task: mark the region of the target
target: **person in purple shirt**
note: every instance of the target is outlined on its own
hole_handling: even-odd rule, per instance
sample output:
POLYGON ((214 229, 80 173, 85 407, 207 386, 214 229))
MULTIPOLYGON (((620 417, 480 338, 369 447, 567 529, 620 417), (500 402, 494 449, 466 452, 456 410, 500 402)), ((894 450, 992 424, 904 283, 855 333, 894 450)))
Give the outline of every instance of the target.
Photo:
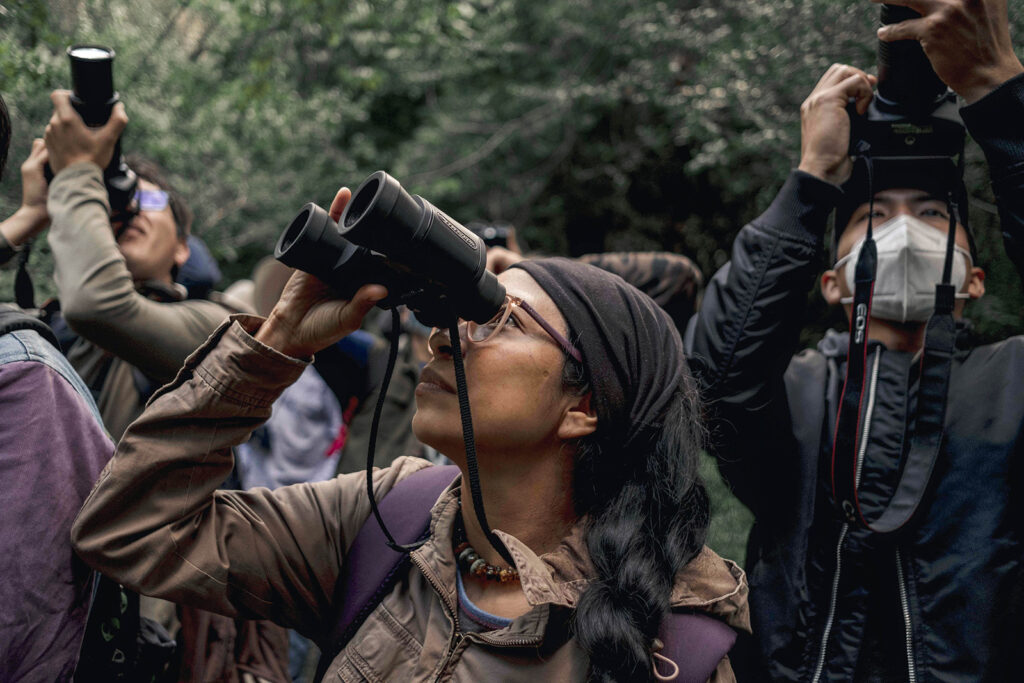
MULTIPOLYGON (((0 532, 0 681, 69 681, 73 676, 87 619, 93 574, 72 550, 69 537, 71 523, 113 451, 113 444, 103 428, 90 393, 55 345, 56 341, 45 327, 11 306, 0 306, 0 532)), ((6 157, 10 128, 5 105, 0 97, 0 158, 6 157)))

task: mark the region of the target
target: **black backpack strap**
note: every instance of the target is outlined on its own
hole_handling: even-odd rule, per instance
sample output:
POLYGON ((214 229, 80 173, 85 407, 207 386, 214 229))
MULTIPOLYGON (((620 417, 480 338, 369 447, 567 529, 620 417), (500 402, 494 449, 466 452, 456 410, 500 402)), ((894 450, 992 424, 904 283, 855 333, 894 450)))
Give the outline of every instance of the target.
POLYGON ((9 308, 0 308, 0 335, 19 330, 31 330, 36 332, 55 347, 59 352, 61 349, 59 342, 51 329, 41 320, 20 310, 9 308))
MULTIPOLYGON (((390 591, 409 564, 409 554, 395 552, 388 547, 383 531, 370 516, 358 532, 346 555, 341 575, 336 583, 334 597, 335 614, 330 635, 318 644, 322 652, 315 680, 322 680, 327 668, 370 614, 390 591)), ((419 541, 429 533, 430 512, 441 493, 451 484, 460 472, 456 466, 435 466, 424 468, 403 479, 379 501, 379 510, 393 536, 399 543, 408 544, 419 541)))

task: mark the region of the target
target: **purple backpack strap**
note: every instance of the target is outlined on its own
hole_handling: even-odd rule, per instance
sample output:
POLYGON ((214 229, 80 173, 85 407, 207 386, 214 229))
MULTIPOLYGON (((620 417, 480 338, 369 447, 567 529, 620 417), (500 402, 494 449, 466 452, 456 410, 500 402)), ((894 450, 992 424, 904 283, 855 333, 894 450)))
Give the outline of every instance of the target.
MULTIPOLYGON (((371 516, 364 523, 346 554, 342 572, 336 584, 333 604, 337 606, 330 635, 318 644, 322 651, 315 680, 321 680, 333 660, 408 567, 409 555, 390 550, 382 531, 371 516)), ((659 635, 665 646, 659 653, 679 666, 678 683, 705 683, 736 640, 736 632, 724 623, 705 615, 689 613, 670 613, 663 619, 659 635)), ((453 482, 459 471, 456 466, 435 466, 422 469, 402 480, 379 501, 379 510, 396 541, 401 544, 411 544, 425 537, 429 532, 430 512, 441 493, 453 482)), ((667 664, 662 663, 658 670, 665 675, 667 664)))
MULTIPOLYGON (((658 637, 665 646, 658 654, 672 661, 678 668, 678 675, 672 679, 674 683, 706 683, 722 660, 732 647, 738 635, 731 627, 716 619, 703 614, 671 612, 663 618, 658 637)), ((670 665, 655 657, 655 665, 662 676, 671 676, 670 665)))
MULTIPOLYGON (((335 589, 333 604, 336 608, 329 637, 318 644, 322 652, 315 681, 321 680, 330 664, 403 573, 409 563, 409 555, 389 549, 383 531, 371 515, 363 525, 348 550, 335 589)), ((456 466, 434 466, 421 469, 398 482, 378 503, 380 513, 398 544, 411 544, 426 537, 429 531, 431 509, 443 491, 453 482, 459 471, 456 466)))

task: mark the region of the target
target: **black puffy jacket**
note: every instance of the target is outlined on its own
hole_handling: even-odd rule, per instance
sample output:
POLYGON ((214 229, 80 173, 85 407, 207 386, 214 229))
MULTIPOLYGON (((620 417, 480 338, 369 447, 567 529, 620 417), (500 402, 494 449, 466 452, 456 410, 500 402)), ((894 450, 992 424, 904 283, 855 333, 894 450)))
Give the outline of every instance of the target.
MULTIPOLYGON (((747 561, 754 636, 733 653, 740 680, 830 681, 967 681, 1016 679, 1016 649, 1024 644, 1022 612, 1024 533, 1024 336, 971 349, 960 339, 952 370, 943 444, 929 495, 910 528, 894 536, 880 536, 843 523, 833 511, 827 474, 837 402, 845 371, 846 335, 828 334, 818 348, 794 355, 807 295, 822 267, 826 221, 842 192, 833 185, 794 171, 767 212, 741 230, 733 246, 732 259, 709 283, 701 311, 687 332, 687 349, 708 403, 720 469, 738 496, 755 514, 747 561)), ((999 206, 1006 250, 1019 272, 1024 270, 1024 78, 1016 78, 961 112, 970 132, 986 153, 999 206)), ((917 364, 909 354, 870 344, 867 380, 873 391, 867 452, 860 480, 861 501, 885 501, 892 494, 907 433, 913 432, 917 364)))

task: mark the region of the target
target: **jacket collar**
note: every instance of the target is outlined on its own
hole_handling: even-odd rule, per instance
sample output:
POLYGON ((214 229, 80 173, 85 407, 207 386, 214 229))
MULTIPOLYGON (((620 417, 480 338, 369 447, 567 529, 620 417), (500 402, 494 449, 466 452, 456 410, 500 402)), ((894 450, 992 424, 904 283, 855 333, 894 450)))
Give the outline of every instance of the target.
MULTIPOLYGON (((506 545, 515 562, 527 601, 534 606, 549 605, 573 609, 595 573, 587 553, 585 539, 586 519, 580 519, 556 548, 550 552, 538 555, 516 538, 498 529, 494 531, 506 545)), ((677 575, 671 598, 672 607, 695 609, 718 617, 733 627, 749 631, 748 588, 745 574, 735 563, 721 558, 705 546, 702 551, 677 575)), ((412 554, 444 585, 450 605, 456 603, 456 562, 453 550, 454 523, 459 509, 459 491, 462 479, 461 474, 442 494, 432 509, 430 540, 412 554)), ((528 626, 519 623, 522 618, 516 620, 512 628, 528 626)))

